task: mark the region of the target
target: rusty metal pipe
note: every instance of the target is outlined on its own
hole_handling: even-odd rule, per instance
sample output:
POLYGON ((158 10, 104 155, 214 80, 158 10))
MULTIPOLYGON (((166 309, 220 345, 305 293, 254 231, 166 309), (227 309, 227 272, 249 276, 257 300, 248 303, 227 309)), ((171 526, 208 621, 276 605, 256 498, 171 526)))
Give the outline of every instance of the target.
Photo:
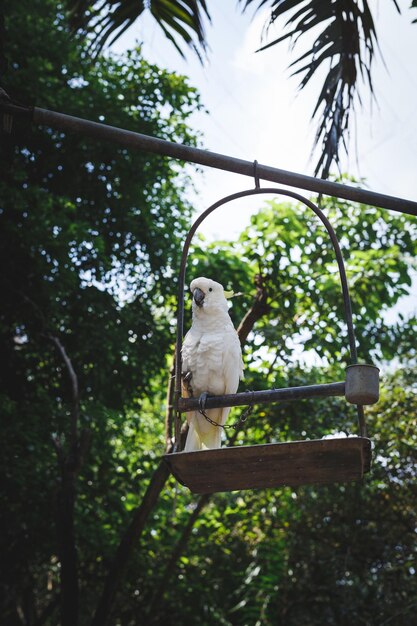
MULTIPOLYGON (((65 131, 73 132, 99 140, 111 141, 124 147, 141 150, 248 176, 254 178, 254 161, 248 161, 209 151, 167 141, 131 131, 37 107, 29 108, 16 105, 9 102, 0 102, 0 110, 11 115, 32 117, 34 123, 65 131)), ((256 170, 257 178, 306 190, 317 193, 345 199, 412 215, 417 215, 417 202, 374 192, 359 188, 292 172, 257 163, 256 170)))

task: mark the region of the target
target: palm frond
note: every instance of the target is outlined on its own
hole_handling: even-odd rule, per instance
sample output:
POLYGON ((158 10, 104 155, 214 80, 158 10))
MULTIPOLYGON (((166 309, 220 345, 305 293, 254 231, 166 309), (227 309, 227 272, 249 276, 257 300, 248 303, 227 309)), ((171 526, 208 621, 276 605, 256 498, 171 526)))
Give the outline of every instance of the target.
MULTIPOLYGON (((319 68, 325 67, 327 72, 312 114, 312 119, 318 119, 318 126, 315 138, 315 147, 321 142, 322 147, 321 154, 315 168, 315 174, 327 178, 333 165, 339 166, 341 148, 347 151, 350 116, 354 109, 356 102, 360 103, 360 79, 369 89, 372 97, 374 97, 371 68, 377 46, 377 35, 372 15, 367 0, 308 0, 270 0, 271 12, 269 26, 276 24, 285 14, 287 18, 282 28, 282 34, 271 42, 261 47, 258 51, 265 50, 286 40, 290 41, 293 49, 307 34, 316 36, 312 48, 305 51, 290 64, 293 69, 293 75, 302 75, 298 88, 303 89, 317 73, 319 68)), ((259 0, 246 0, 244 8, 259 2, 259 0)), ((265 0, 255 10, 266 4, 265 0)), ((393 0, 398 11, 397 1, 393 0)))
MULTIPOLYGON (((416 9, 417 7, 417 0, 412 0, 410 8, 412 9, 416 9)), ((417 22, 417 18, 414 18, 413 21, 413 23, 416 23, 417 22)))
POLYGON ((205 0, 99 0, 95 2, 90 0, 68 0, 70 26, 74 31, 89 39, 92 52, 99 53, 105 45, 109 45, 115 41, 148 9, 167 37, 174 45, 180 54, 184 56, 182 45, 184 43, 193 49, 202 61, 207 48, 204 25, 204 19, 210 20, 205 0))

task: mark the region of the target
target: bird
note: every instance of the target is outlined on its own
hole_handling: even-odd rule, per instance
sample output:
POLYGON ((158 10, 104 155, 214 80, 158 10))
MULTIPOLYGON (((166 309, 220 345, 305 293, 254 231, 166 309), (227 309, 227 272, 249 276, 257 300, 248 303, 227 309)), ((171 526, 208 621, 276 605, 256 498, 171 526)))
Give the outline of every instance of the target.
MULTIPOLYGON (((236 393, 240 380, 243 376, 243 363, 240 342, 228 311, 227 298, 232 296, 233 292, 226 292, 220 283, 205 277, 198 277, 191 282, 190 289, 192 296, 192 324, 184 339, 182 350, 182 387, 185 396, 200 397, 200 406, 206 395, 220 395, 236 393)), ((188 452, 221 447, 221 428, 209 422, 200 411, 186 413, 189 427, 184 451, 188 452)), ((231 407, 209 409, 203 412, 216 424, 224 425, 231 407)))

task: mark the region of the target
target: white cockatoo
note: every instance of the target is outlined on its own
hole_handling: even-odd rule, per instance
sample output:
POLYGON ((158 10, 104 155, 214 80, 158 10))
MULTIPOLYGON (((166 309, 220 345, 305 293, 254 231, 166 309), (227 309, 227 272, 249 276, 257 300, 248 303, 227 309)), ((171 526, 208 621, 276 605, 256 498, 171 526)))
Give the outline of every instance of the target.
MULTIPOLYGON (((197 397, 206 392, 211 395, 219 395, 236 393, 239 381, 243 376, 243 363, 239 339, 228 312, 228 305, 223 286, 219 283, 207 278, 199 277, 192 281, 190 287, 192 294, 192 325, 185 337, 182 350, 182 372, 185 394, 197 397)), ((221 428, 208 422, 199 411, 186 413, 189 427, 185 448, 185 452, 211 448, 219 448, 221 444, 221 428)), ((206 415, 215 422, 224 425, 231 407, 215 409, 205 410, 206 415)))

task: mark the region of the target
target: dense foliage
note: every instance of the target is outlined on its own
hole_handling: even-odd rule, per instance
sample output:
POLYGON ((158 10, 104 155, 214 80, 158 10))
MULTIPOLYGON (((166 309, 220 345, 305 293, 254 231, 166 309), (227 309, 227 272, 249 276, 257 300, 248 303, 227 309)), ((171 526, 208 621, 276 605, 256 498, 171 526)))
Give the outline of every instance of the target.
MULTIPOLYGON (((108 510, 102 522, 117 531, 111 520, 117 512, 106 492, 117 494, 110 484, 120 482, 113 453, 113 434, 123 427, 125 412, 136 407, 135 424, 139 424, 138 403, 149 394, 155 377, 165 366, 164 356, 172 342, 167 312, 177 285, 171 269, 176 266, 180 241, 192 210, 185 194, 191 183, 181 167, 166 159, 127 151, 110 144, 97 144, 78 136, 29 126, 16 120, 12 137, 3 136, 0 190, 1 252, 1 402, 4 431, 1 474, 7 478, 7 518, 16 531, 6 582, 11 606, 15 605, 14 594, 26 593, 26 587, 43 607, 47 571, 57 572, 53 507, 58 476, 51 438, 53 432, 68 449, 71 388, 65 364, 51 337, 58 338, 72 362, 81 389, 80 428, 93 431, 91 459, 81 499, 93 504, 96 475, 107 476, 103 506, 108 510)), ((19 2, 6 14, 8 71, 7 92, 25 103, 32 103, 194 146, 198 140, 186 120, 200 106, 198 96, 185 79, 148 64, 137 49, 123 58, 102 58, 93 64, 81 45, 69 36, 64 15, 56 10, 56 1, 19 2)), ((87 521, 85 542, 100 536, 88 516, 90 504, 81 508, 87 521)), ((120 493, 116 497, 120 509, 120 493)))
MULTIPOLYGON (((170 161, 52 131, 19 125, 3 147, 0 187, 1 289, 0 333, 2 349, 0 395, 2 422, 2 561, 1 623, 19 625, 91 624, 115 561, 158 471, 165 443, 163 418, 172 349, 176 277, 180 243, 191 216, 185 171, 170 161), (76 575, 79 600, 71 616, 63 614, 62 588, 71 592, 70 569, 76 575), (79 383, 79 407, 75 400, 73 371, 79 383), (74 545, 76 559, 64 551, 74 545)), ((415 383, 416 319, 405 316, 390 325, 385 314, 410 288, 416 245, 416 221, 409 217, 327 199, 322 206, 338 233, 346 261, 361 359, 378 363, 384 372, 381 402, 366 412, 374 447, 372 472, 362 483, 222 494, 199 500, 169 478, 132 546, 106 620, 110 624, 269 625, 412 624, 415 609, 417 397, 415 383)), ((236 325, 253 303, 255 274, 262 274, 268 294, 268 310, 251 331, 245 348, 246 378, 242 388, 254 389, 340 380, 349 357, 337 269, 328 237, 310 210, 278 199, 267 200, 236 242, 199 242, 193 250, 187 278, 209 274, 243 295, 234 298, 231 313, 236 325)), ((199 104, 197 95, 184 79, 150 65, 135 51, 122 58, 89 60, 82 43, 69 39, 64 19, 53 1, 23 2, 15 5, 8 16, 9 90, 26 102, 34 97, 39 105, 185 143, 196 143, 188 118, 199 104)), ((235 443, 260 443, 357 432, 355 411, 340 398, 259 406, 235 443)))
MULTIPOLYGON (((269 13, 263 32, 266 40, 260 50, 276 46, 284 41, 288 42, 291 59, 289 66, 295 76, 299 76, 301 90, 311 81, 322 81, 312 113, 317 122, 315 145, 321 144, 315 173, 326 179, 332 170, 332 166, 338 166, 342 149, 348 151, 348 141, 351 127, 350 118, 356 106, 362 102, 363 83, 370 96, 374 98, 373 77, 373 60, 380 46, 377 30, 378 13, 374 3, 367 0, 335 0, 328 2, 315 0, 236 0, 242 11, 265 12, 269 13), (300 54, 294 59, 296 49, 300 54), (302 48, 304 40, 307 46, 302 48)), ((148 11, 167 37, 182 55, 181 43, 186 43, 198 54, 206 52, 207 46, 203 19, 210 20, 210 4, 203 0, 155 0, 148 2, 141 0, 105 0, 92 4, 87 0, 67 0, 70 9, 69 17, 74 29, 88 38, 93 49, 102 49, 105 44, 113 42, 148 11)), ((392 0, 393 10, 402 11, 397 0, 392 0)), ((416 8, 416 2, 412 1, 410 8, 416 8)))

